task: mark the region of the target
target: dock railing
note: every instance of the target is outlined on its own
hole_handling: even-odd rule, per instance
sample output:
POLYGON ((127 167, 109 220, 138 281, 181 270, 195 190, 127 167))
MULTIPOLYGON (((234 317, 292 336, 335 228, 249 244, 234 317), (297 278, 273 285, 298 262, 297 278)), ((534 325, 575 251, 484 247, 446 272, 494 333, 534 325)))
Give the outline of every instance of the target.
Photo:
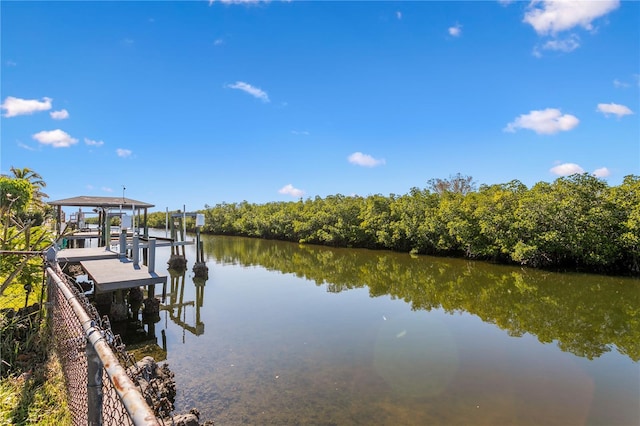
POLYGON ((140 391, 121 363, 121 358, 128 355, 119 341, 119 337, 113 335, 108 324, 103 324, 96 310, 83 293, 69 282, 57 263, 53 259, 48 259, 46 270, 49 301, 48 305, 55 346, 59 356, 67 383, 69 407, 75 425, 159 425, 164 423, 157 418, 140 391))

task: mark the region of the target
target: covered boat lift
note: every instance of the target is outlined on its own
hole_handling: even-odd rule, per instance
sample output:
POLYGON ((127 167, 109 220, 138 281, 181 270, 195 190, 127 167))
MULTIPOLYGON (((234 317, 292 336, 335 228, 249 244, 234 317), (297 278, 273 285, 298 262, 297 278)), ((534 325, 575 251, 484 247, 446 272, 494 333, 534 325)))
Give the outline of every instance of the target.
MULTIPOLYGON (((98 224, 98 246, 100 247, 108 245, 111 239, 110 219, 114 216, 120 216, 125 212, 130 211, 133 219, 142 215, 142 222, 135 227, 138 231, 141 227, 143 230, 141 237, 147 239, 149 235, 149 231, 147 222, 148 214, 148 209, 155 206, 152 204, 123 197, 78 196, 49 202, 48 204, 57 208, 56 215, 56 227, 57 239, 61 236, 64 230, 62 219, 62 207, 69 207, 88 208, 99 216, 98 224)), ((87 238, 87 235, 78 234, 78 238, 87 238)))

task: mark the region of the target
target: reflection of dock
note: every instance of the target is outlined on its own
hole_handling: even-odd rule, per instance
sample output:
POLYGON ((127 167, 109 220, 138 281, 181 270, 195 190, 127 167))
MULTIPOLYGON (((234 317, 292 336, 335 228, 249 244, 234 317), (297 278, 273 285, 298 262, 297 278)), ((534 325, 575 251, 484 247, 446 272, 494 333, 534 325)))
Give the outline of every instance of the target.
POLYGON ((169 297, 169 303, 165 303, 165 297, 159 309, 166 311, 173 322, 182 328, 197 336, 204 334, 204 324, 200 319, 200 309, 203 304, 205 279, 198 283, 194 282, 196 286, 196 301, 190 301, 184 302, 185 277, 186 271, 179 273, 170 270, 171 274, 171 288, 169 293, 165 295, 169 297), (191 325, 186 322, 186 308, 190 306, 195 308, 195 325, 191 325))

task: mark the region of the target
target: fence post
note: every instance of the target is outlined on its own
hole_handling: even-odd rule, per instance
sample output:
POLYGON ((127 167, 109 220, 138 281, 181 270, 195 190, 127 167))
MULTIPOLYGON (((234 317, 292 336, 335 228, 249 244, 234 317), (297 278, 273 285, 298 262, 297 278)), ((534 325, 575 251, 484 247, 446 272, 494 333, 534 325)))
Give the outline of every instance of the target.
POLYGON ((102 384, 102 372, 103 368, 102 363, 92 343, 87 339, 86 349, 87 367, 87 399, 88 405, 87 409, 88 425, 93 426, 100 426, 103 424, 102 415, 103 397, 102 384))

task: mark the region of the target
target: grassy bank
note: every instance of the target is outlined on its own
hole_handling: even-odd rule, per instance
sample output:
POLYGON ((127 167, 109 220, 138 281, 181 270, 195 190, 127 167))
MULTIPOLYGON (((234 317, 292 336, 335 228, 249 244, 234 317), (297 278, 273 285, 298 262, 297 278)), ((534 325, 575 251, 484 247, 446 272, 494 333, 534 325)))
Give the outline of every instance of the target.
POLYGON ((60 363, 52 346, 51 339, 47 338, 48 329, 44 326, 39 328, 37 338, 33 339, 28 351, 21 353, 22 357, 18 356, 16 365, 8 376, 0 378, 0 425, 25 425, 29 424, 48 425, 71 425, 71 417, 67 407, 65 382, 60 363))

